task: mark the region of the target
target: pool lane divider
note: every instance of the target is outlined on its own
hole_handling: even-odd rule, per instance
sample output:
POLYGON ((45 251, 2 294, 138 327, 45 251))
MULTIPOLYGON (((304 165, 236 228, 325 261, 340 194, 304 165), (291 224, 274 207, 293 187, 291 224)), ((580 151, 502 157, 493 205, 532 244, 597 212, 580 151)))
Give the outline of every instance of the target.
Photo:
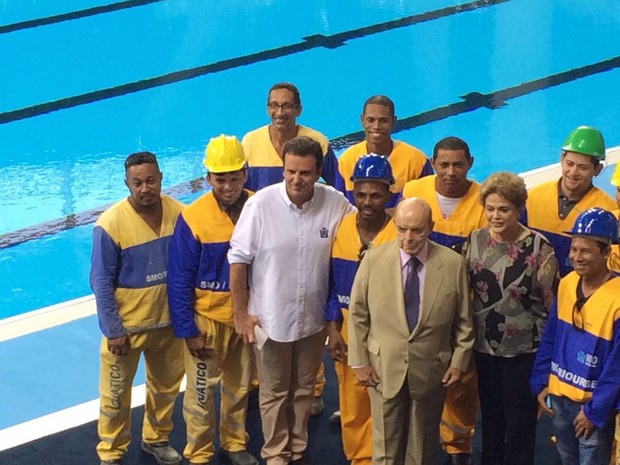
MULTIPOLYGON (((68 323, 83 318, 95 315, 96 311, 94 295, 87 296, 63 302, 36 310, 0 320, 0 343, 12 339, 28 334, 68 323)), ((545 182, 557 179, 561 176, 561 167, 559 162, 518 174, 524 179, 528 189, 545 182)), ((607 166, 612 166, 620 162, 620 146, 608 148, 605 157, 607 166)))
POLYGON ((345 45, 346 41, 362 38, 385 32, 484 8, 511 1, 512 0, 477 0, 465 4, 447 7, 368 26, 330 35, 315 34, 301 38, 302 42, 262 51, 209 64, 178 71, 121 85, 89 92, 82 94, 6 112, 0 113, 0 125, 42 115, 52 112, 75 107, 179 82, 207 75, 275 59, 318 48, 332 49, 345 45))
MULTIPOLYGON (((398 119, 395 125, 394 132, 403 131, 483 108, 494 110, 506 106, 508 100, 524 96, 537 91, 544 90, 597 74, 614 70, 620 67, 620 55, 612 58, 537 79, 497 91, 484 94, 474 91, 460 97, 459 101, 402 119, 398 119)), ((335 139, 330 142, 335 149, 344 148, 363 139, 365 134, 362 130, 335 139)))
POLYGON ((16 23, 0 26, 0 34, 4 34, 32 28, 54 24, 112 12, 159 2, 164 0, 128 0, 120 2, 84 9, 36 19, 28 20, 16 23))
MULTIPOLYGON (((110 203, 77 213, 70 214, 66 216, 24 228, 3 234, 0 234, 0 249, 18 245, 29 241, 34 240, 78 227, 94 223, 103 211, 110 207, 114 203, 110 203)), ((165 194, 177 198, 189 194, 205 190, 207 186, 204 178, 198 178, 169 187, 163 190, 165 194)))
MULTIPOLYGON (((620 68, 620 55, 613 58, 569 70, 486 94, 479 93, 474 91, 460 97, 459 101, 398 120, 394 129, 394 133, 411 129, 482 108, 494 110, 506 106, 508 101, 528 94, 571 82, 586 77, 620 68)), ((0 235, 0 249, 18 245, 25 242, 94 222, 103 211, 112 204, 106 204, 86 211, 0 235)), ((206 186, 203 178, 197 178, 165 189, 165 193, 174 197, 179 197, 205 190, 206 186)), ((357 131, 330 140, 330 144, 337 150, 345 148, 364 139, 364 131, 357 131)))

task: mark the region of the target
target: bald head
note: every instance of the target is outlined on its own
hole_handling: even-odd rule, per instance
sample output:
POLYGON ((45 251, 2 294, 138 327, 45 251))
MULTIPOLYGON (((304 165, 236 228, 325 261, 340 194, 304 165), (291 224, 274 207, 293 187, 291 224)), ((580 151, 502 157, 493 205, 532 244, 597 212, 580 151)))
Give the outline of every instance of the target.
POLYGON ((430 206, 425 200, 413 197, 402 200, 397 206, 394 219, 397 229, 397 234, 400 247, 404 252, 412 256, 416 256, 424 247, 429 236, 432 231, 434 224, 432 220, 432 212, 430 206))
POLYGON ((406 198, 399 202, 396 208, 395 219, 400 218, 404 219, 411 217, 417 217, 419 221, 425 221, 429 226, 432 222, 432 211, 430 205, 423 199, 415 197, 406 198))

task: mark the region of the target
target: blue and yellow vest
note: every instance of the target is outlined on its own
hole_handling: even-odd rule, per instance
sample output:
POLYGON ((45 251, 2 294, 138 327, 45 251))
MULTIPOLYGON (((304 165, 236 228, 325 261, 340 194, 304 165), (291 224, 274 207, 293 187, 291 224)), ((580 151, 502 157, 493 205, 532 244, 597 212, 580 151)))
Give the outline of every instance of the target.
POLYGON ((199 334, 194 322, 195 313, 225 324, 233 325, 232 304, 229 282, 229 266, 227 255, 234 225, 227 213, 221 210, 212 192, 203 195, 184 209, 177 222, 170 246, 170 255, 168 289, 171 317, 176 337, 190 337, 199 334))
POLYGON ((535 365, 530 382, 533 391, 538 392, 547 384, 551 395, 567 397, 575 402, 584 403, 584 412, 590 421, 600 428, 614 410, 620 388, 620 295, 620 278, 615 277, 606 282, 591 295, 580 311, 575 307, 579 277, 574 271, 560 281, 557 299, 551 310, 540 343, 535 365))
MULTIPOLYGON (((411 180, 421 178, 433 174, 432 166, 426 156, 418 149, 401 141, 393 140, 393 149, 388 158, 396 182, 390 188, 392 193, 392 197, 386 206, 388 208, 395 206, 406 183, 411 180)), ((352 204, 354 204, 353 193, 353 183, 350 179, 353 173, 354 168, 359 158, 364 155, 368 154, 365 140, 348 148, 341 156, 338 161, 338 168, 341 180, 344 184, 344 193, 352 204)))
POLYGON ((525 225, 543 234, 553 245, 558 262, 561 276, 567 275, 573 268, 569 260, 571 237, 564 233, 571 230, 578 215, 582 212, 592 207, 599 207, 611 211, 617 209, 616 203, 609 195, 595 187, 591 188, 586 194, 574 207, 564 219, 560 218, 558 208, 558 180, 544 183, 529 190, 524 218, 525 225))
MULTIPOLYGON (((281 182, 283 178, 283 162, 271 142, 267 125, 247 133, 243 138, 242 143, 247 160, 248 178, 245 187, 250 190, 255 192, 267 186, 281 182)), ((324 154, 322 176, 329 185, 337 188, 336 179, 338 162, 333 151, 326 138, 319 132, 299 124, 297 136, 308 136, 320 143, 324 154)))
POLYGON ((454 249, 460 253, 463 244, 471 232, 487 225, 486 217, 484 213, 484 207, 479 203, 480 187, 476 182, 472 181, 470 186, 466 193, 449 216, 444 219, 438 202, 435 187, 436 174, 421 179, 408 182, 403 190, 403 198, 418 197, 424 199, 431 207, 434 224, 433 232, 429 235, 429 239, 444 246, 454 249))
POLYGON ((127 199, 118 202, 101 214, 94 227, 90 282, 95 296, 100 326, 104 335, 108 337, 117 337, 125 333, 133 333, 145 330, 163 327, 170 325, 167 296, 167 270, 169 245, 175 222, 184 205, 170 197, 162 194, 162 222, 159 235, 155 233, 133 208, 127 199))
MULTIPOLYGON (((326 316, 326 321, 340 321, 344 315, 346 319, 353 281, 359 265, 359 257, 362 246, 356 226, 357 211, 346 216, 342 221, 336 233, 332 247, 330 263, 330 288, 326 316)), ((371 245, 375 246, 396 239, 396 229, 393 219, 389 221, 377 235, 371 245)), ((341 333, 346 344, 348 342, 347 323, 345 319, 342 326, 341 333)))

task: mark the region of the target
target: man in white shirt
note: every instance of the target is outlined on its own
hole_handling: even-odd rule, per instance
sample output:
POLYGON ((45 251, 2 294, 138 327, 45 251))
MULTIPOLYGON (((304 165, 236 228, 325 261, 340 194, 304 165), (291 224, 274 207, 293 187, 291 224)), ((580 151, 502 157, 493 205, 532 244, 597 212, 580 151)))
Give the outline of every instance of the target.
POLYGON ((321 175, 323 154, 320 144, 305 135, 288 140, 284 148, 284 181, 261 190, 247 201, 231 238, 228 257, 230 264, 230 279, 235 327, 246 343, 256 343, 255 326, 259 325, 269 338, 262 348, 255 350, 261 389, 259 398, 263 432, 265 442, 261 454, 268 465, 303 465, 308 463, 302 456, 308 441, 308 415, 313 399, 313 388, 325 341, 325 326, 324 313, 328 292, 330 251, 335 231, 342 217, 353 210, 344 196, 331 187, 315 183, 321 175))

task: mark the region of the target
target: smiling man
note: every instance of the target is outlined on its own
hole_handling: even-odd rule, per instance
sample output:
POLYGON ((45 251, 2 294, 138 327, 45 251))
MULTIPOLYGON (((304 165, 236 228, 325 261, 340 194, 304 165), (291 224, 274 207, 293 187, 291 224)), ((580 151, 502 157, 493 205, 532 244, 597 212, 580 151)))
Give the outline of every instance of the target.
POLYGON ((246 450, 248 438, 245 427, 250 379, 250 349, 234 331, 231 298, 229 287, 229 269, 226 256, 234 226, 250 193, 242 188, 247 178, 243 146, 234 136, 222 135, 211 139, 206 148, 204 164, 208 171, 207 180, 212 189, 187 207, 177 221, 170 247, 168 283, 171 318, 176 337, 186 339, 185 366, 187 377, 187 387, 183 402, 183 411, 187 429, 187 444, 183 453, 191 464, 210 464, 214 457, 215 415, 214 392, 221 381, 220 418, 220 445, 223 453, 233 465, 258 465, 258 461, 246 450))
POLYGON ((394 207, 404 186, 408 181, 432 174, 432 168, 425 154, 415 147, 400 141, 391 139, 391 135, 397 120, 393 101, 384 95, 376 95, 366 100, 360 119, 365 135, 365 140, 350 147, 344 152, 338 161, 338 169, 340 177, 337 182, 339 186, 343 184, 345 194, 352 204, 354 203, 353 192, 353 183, 350 179, 357 161, 362 156, 369 153, 382 155, 388 158, 394 175, 395 181, 391 188, 392 195, 387 207, 394 207))
POLYGON ((385 156, 370 154, 359 158, 352 176, 355 202, 358 211, 345 217, 338 228, 332 248, 330 272, 330 291, 326 314, 328 325, 328 346, 331 357, 335 360, 335 370, 338 377, 338 389, 343 449, 351 465, 370 465, 372 454, 370 403, 367 388, 358 383, 353 369, 347 365, 348 324, 349 314, 348 306, 352 284, 360 261, 368 250, 373 247, 396 238, 396 230, 393 222, 384 207, 391 197, 389 187, 394 181, 390 165, 385 156))
POLYGON ((333 151, 324 135, 313 129, 297 124, 297 118, 302 114, 302 107, 299 89, 291 83, 281 82, 273 85, 269 91, 267 102, 267 114, 271 120, 270 124, 248 132, 243 138, 242 142, 248 162, 248 180, 245 187, 253 191, 257 191, 265 187, 282 181, 283 149, 286 143, 291 139, 298 136, 308 136, 320 143, 324 158, 322 166, 322 176, 328 184, 335 186, 338 163, 333 151))
POLYGON ((313 401, 313 389, 321 359, 326 334, 324 314, 328 292, 330 251, 337 225, 353 208, 341 194, 333 188, 318 183, 324 158, 320 144, 306 135, 289 140, 284 147, 284 181, 259 191, 247 201, 231 238, 231 248, 228 254, 235 331, 248 343, 256 343, 255 331, 264 332, 268 338, 261 348, 255 348, 260 388, 259 397, 264 443, 261 454, 268 465, 307 464, 302 455, 308 443, 308 417, 313 401))
POLYGON ((557 181, 550 181, 528 190, 524 222, 527 226, 544 234, 554 247, 559 264, 561 277, 565 275, 573 269, 569 259, 569 251, 571 239, 565 232, 571 228, 580 213, 592 207, 599 207, 609 210, 617 209, 616 202, 609 195, 595 187, 591 180, 603 170, 602 162, 605 158, 605 145, 602 134, 597 129, 587 126, 579 126, 569 133, 563 144, 560 161, 563 176, 557 181))
MULTIPOLYGON (((243 138, 242 142, 247 160, 248 178, 245 187, 253 191, 259 190, 283 180, 283 167, 284 146, 291 139, 298 136, 307 136, 318 142, 321 146, 323 157, 321 176, 328 184, 342 190, 336 183, 339 178, 337 174, 338 163, 334 153, 328 141, 323 134, 315 130, 297 123, 297 118, 302 114, 302 107, 299 89, 295 85, 285 82, 281 82, 273 85, 268 93, 267 110, 271 123, 247 133, 243 138)), ((322 363, 317 375, 311 416, 318 416, 323 412, 324 406, 322 392, 326 381, 322 363)))
POLYGON ((168 436, 172 429, 172 412, 183 374, 182 345, 174 337, 171 327, 167 298, 167 273, 168 247, 176 219, 184 205, 161 193, 162 176, 155 155, 147 151, 131 154, 125 161, 125 183, 131 195, 104 211, 94 226, 90 281, 95 297, 99 325, 103 335, 100 350, 100 415, 98 424, 99 442, 97 452, 102 465, 120 464, 130 442, 131 387, 141 355, 144 356, 147 382, 145 412, 142 430, 142 449, 153 456, 160 465, 180 464, 181 457, 168 443, 168 436))
POLYGON ((610 245, 618 241, 618 224, 613 214, 601 208, 591 208, 579 214, 569 233, 571 237, 569 255, 574 270, 561 280, 556 300, 552 306, 541 339, 530 379, 531 392, 537 396, 541 411, 553 416, 553 424, 559 454, 563 464, 609 464, 614 430, 614 418, 620 386, 620 279, 614 276, 607 267, 610 245))

